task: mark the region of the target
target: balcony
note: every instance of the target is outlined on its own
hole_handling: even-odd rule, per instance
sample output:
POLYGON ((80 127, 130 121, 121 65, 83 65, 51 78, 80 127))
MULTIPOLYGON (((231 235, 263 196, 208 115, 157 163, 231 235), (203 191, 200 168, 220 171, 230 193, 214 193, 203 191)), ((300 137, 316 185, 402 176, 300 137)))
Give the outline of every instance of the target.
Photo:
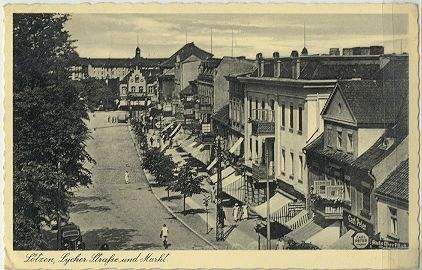
POLYGON ((321 215, 328 220, 338 220, 343 218, 343 210, 350 210, 350 200, 345 200, 341 195, 337 198, 326 198, 316 194, 311 194, 311 206, 313 210, 317 213, 321 215))
POLYGON ((271 181, 275 179, 274 170, 274 165, 272 161, 270 164, 270 165, 265 164, 261 164, 253 163, 252 166, 252 176, 259 181, 266 181, 267 179, 271 180, 271 181))
POLYGON ((275 131, 275 123, 274 110, 256 109, 252 111, 252 116, 255 117, 251 120, 252 124, 252 134, 257 136, 262 135, 274 135, 275 131))

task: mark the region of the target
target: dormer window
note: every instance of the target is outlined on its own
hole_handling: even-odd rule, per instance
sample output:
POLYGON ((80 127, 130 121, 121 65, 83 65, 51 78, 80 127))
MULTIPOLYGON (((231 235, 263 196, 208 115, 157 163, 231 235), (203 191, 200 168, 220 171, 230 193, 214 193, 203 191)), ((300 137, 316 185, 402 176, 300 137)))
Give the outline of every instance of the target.
POLYGON ((383 139, 380 145, 379 146, 380 149, 387 150, 394 144, 394 138, 383 138, 383 139))

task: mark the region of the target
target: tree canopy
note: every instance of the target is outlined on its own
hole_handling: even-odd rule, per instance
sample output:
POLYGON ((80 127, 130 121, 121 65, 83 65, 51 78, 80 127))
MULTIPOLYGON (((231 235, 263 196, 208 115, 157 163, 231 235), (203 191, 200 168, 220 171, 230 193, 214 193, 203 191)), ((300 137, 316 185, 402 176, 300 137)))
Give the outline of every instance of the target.
POLYGON ((88 118, 87 109, 81 97, 81 85, 70 79, 70 68, 78 57, 69 33, 63 27, 69 16, 64 14, 13 14, 13 154, 13 180, 14 200, 13 204, 14 232, 13 244, 15 249, 37 249, 43 246, 43 240, 40 236, 42 225, 51 226, 57 211, 66 214, 71 203, 72 188, 90 184, 91 178, 90 172, 84 168, 85 162, 94 162, 85 149, 85 142, 89 137, 89 132, 85 122, 88 118))

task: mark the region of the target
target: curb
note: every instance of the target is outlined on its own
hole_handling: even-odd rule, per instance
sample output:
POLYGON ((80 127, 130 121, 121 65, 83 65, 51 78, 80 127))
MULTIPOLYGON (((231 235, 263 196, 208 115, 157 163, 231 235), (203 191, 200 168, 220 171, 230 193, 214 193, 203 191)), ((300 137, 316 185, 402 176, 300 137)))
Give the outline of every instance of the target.
MULTIPOLYGON (((188 229, 192 232, 202 240, 212 247, 213 249, 217 250, 218 248, 208 240, 201 235, 192 228, 185 222, 176 215, 163 201, 159 198, 151 187, 151 183, 149 179, 147 178, 154 177, 151 175, 143 169, 141 170, 144 174, 149 186, 150 190, 154 196, 167 211, 188 229)), ((139 150, 136 146, 136 143, 133 137, 133 135, 129 126, 129 131, 131 139, 135 145, 135 149, 139 158, 141 160, 141 156, 139 150)))

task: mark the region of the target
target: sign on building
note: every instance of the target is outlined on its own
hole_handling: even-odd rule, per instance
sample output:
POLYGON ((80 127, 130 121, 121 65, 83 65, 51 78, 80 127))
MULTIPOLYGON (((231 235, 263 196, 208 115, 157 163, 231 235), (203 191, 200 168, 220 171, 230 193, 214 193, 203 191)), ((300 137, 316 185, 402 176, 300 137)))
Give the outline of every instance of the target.
POLYGON ((348 229, 352 229, 358 232, 364 232, 368 235, 373 235, 373 225, 370 223, 354 215, 349 212, 344 210, 343 213, 343 223, 348 229))
POLYGON ((363 249, 367 247, 369 243, 369 237, 366 233, 362 232, 357 232, 353 237, 353 244, 356 249, 363 249))
POLYGON ((372 248, 385 249, 405 249, 409 248, 409 243, 399 242, 384 240, 371 239, 371 246, 372 248))

